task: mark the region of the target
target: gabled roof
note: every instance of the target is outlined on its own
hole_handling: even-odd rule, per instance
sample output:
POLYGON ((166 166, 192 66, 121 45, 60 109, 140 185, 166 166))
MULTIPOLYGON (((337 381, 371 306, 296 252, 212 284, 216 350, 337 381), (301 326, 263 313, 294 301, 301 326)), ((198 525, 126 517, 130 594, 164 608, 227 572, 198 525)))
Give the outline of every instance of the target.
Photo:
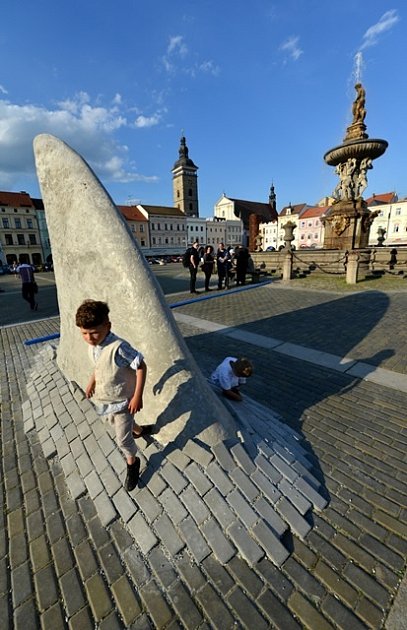
POLYGON ((365 200, 368 206, 385 204, 390 203, 395 203, 398 199, 396 192, 387 192, 389 193, 384 193, 376 195, 377 194, 373 194, 373 196, 365 200))
POLYGON ((118 205, 117 207, 120 211, 126 220, 134 221, 147 222, 147 219, 137 207, 138 206, 126 206, 118 205))
POLYGON ((173 207, 157 206, 153 206, 140 204, 136 207, 141 208, 149 215, 156 215, 182 217, 187 217, 179 208, 173 207))
POLYGON ((322 215, 328 210, 329 206, 311 206, 313 207, 308 207, 303 211, 301 215, 301 219, 312 218, 320 217, 322 215))
POLYGON ((286 206, 280 211, 279 216, 289 216, 295 214, 299 216, 301 213, 303 211, 308 207, 306 203, 302 203, 300 204, 290 205, 286 206), (287 213, 288 210, 291 210, 291 212, 287 213))
POLYGON ((33 203, 28 193, 22 192, 18 193, 12 192, 0 191, 0 205, 4 206, 23 207, 33 207, 33 203))
POLYGON ((262 217, 265 222, 276 221, 278 220, 278 214, 272 207, 269 203, 256 202, 252 201, 238 199, 227 197, 229 199, 234 202, 234 210, 236 215, 240 218, 247 217, 251 214, 255 214, 262 217))

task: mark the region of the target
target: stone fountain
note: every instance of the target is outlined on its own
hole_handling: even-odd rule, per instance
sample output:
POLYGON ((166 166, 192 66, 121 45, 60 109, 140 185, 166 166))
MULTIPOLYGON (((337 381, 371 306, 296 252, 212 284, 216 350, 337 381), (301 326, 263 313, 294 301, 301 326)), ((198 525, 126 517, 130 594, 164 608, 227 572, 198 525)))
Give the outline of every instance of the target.
POLYGON ((324 249, 357 249, 367 247, 369 238, 370 225, 376 215, 369 210, 362 194, 367 186, 367 171, 373 167, 372 162, 384 153, 388 145, 387 141, 380 139, 369 139, 364 121, 366 115, 365 102, 365 91, 361 83, 357 83, 355 87, 357 94, 352 108, 353 120, 347 131, 342 144, 329 150, 324 156, 325 163, 335 167, 335 171, 339 177, 339 182, 333 192, 334 202, 322 219, 325 227, 324 249))

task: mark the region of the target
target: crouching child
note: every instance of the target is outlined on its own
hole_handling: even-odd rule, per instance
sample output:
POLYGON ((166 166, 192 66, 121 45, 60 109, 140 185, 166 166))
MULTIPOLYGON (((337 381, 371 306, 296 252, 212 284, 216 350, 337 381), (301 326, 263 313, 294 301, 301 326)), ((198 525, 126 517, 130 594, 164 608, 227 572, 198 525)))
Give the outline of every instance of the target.
POLYGON ((76 323, 85 342, 89 344, 89 355, 94 368, 85 392, 87 398, 93 398, 98 415, 104 416, 109 423, 114 426, 116 441, 127 461, 127 473, 124 485, 129 492, 137 486, 140 468, 140 459, 136 456, 137 450, 135 438, 151 432, 151 425, 140 426, 135 423, 133 416, 143 408, 143 393, 146 379, 147 369, 143 355, 128 343, 111 332, 111 323, 109 319, 109 308, 106 302, 87 300, 76 311, 76 323))
POLYGON ((211 383, 221 388, 223 395, 232 400, 241 401, 242 397, 239 386, 246 382, 246 378, 251 376, 253 372, 253 364, 246 358, 227 357, 222 362, 214 371, 209 379, 211 383))

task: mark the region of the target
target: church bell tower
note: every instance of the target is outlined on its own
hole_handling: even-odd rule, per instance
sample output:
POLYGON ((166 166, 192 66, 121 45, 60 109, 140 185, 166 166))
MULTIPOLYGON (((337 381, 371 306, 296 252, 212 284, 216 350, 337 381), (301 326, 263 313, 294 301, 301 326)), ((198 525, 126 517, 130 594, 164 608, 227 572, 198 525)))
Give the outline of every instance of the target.
POLYGON ((174 206, 180 209, 186 216, 195 217, 199 217, 198 193, 197 174, 198 167, 194 163, 189 157, 185 138, 183 134, 180 140, 179 157, 175 163, 172 170, 173 178, 173 200, 174 206))

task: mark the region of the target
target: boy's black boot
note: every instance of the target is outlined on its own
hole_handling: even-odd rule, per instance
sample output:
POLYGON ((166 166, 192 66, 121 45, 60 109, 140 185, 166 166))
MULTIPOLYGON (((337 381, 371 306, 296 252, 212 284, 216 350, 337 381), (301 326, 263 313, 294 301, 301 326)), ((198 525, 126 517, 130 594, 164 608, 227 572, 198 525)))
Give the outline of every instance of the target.
POLYGON ((140 465, 140 459, 136 457, 134 464, 127 464, 127 473, 124 486, 127 491, 131 492, 137 485, 139 477, 140 465))

